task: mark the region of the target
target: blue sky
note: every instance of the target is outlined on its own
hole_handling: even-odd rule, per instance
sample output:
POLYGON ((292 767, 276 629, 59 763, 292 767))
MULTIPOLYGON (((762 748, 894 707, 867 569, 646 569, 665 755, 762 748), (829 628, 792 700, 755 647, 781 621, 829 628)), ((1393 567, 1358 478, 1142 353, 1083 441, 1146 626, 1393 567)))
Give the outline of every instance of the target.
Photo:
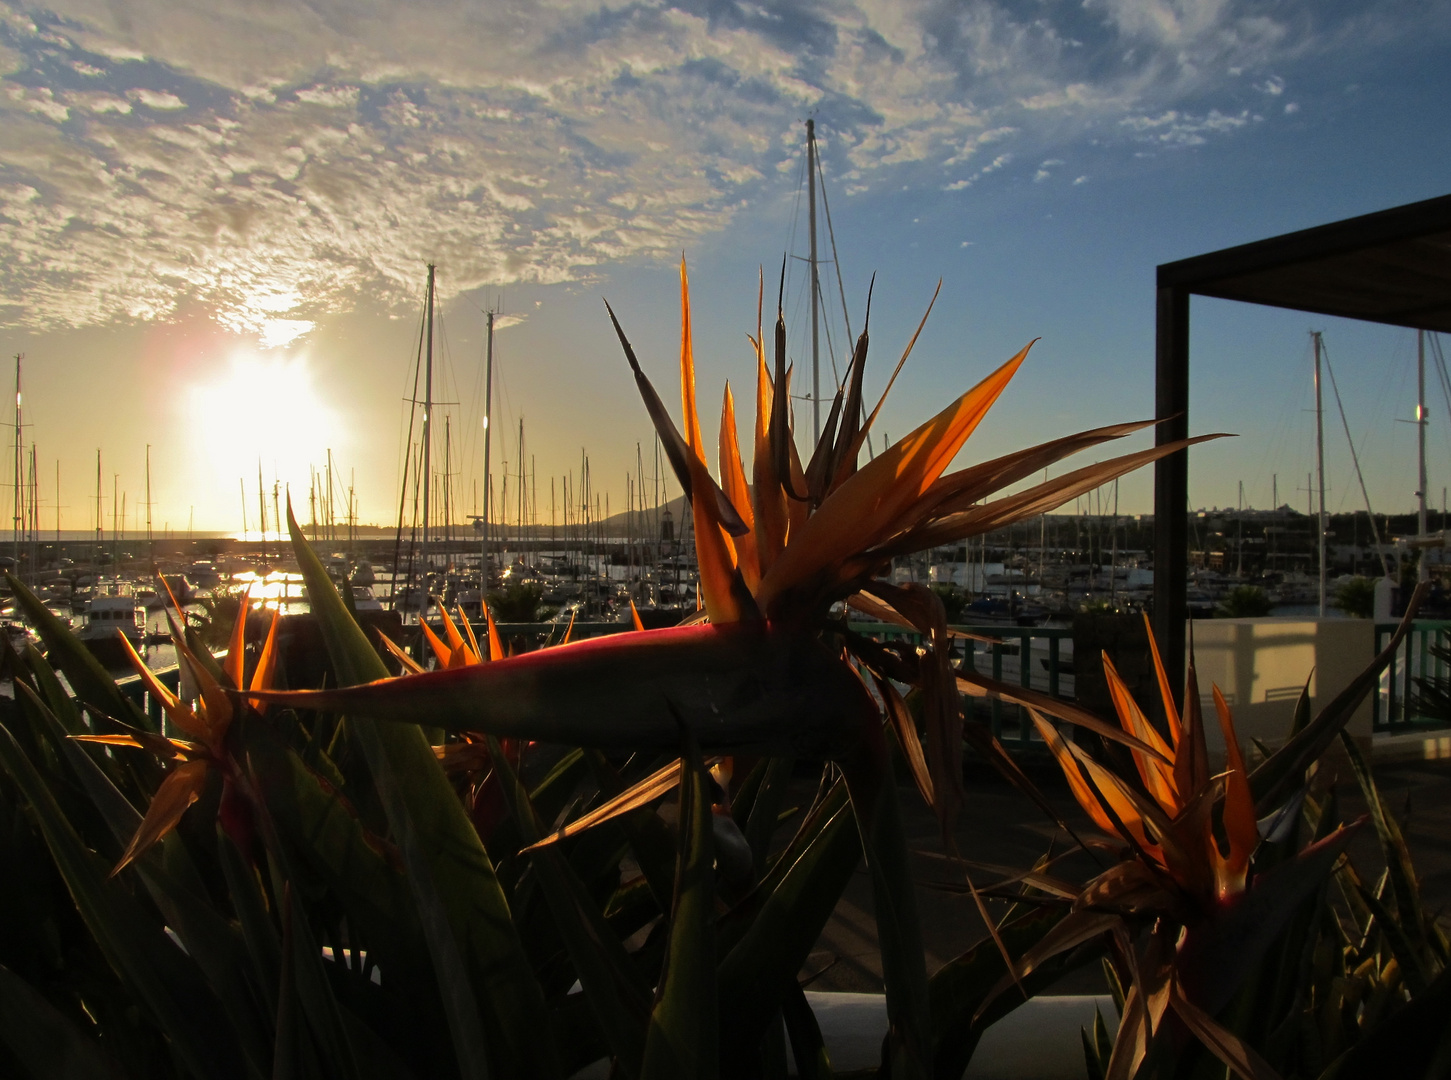
MULTIPOLYGON (((1157 263, 1450 191, 1451 7, 1446 4, 1119 0, 934 3, 455 4, 451 3, 171 3, 0 5, 0 346, 26 355, 28 440, 36 441, 45 523, 55 515, 54 466, 66 528, 91 524, 96 450, 102 450, 109 525, 111 478, 138 505, 146 443, 152 444, 157 525, 238 528, 238 478, 256 492, 256 464, 300 493, 327 450, 356 483, 364 520, 392 518, 425 261, 440 264, 440 396, 449 401, 464 509, 480 470, 478 378, 484 306, 503 307, 494 426, 515 436, 522 414, 545 517, 547 483, 589 456, 596 489, 622 508, 626 473, 650 429, 603 316, 602 297, 614 305, 666 399, 676 401, 677 259, 690 260, 703 409, 713 415, 725 378, 749 398, 757 267, 771 274, 794 235, 803 119, 816 116, 848 302, 858 324, 869 275, 877 273, 868 387, 880 387, 941 277, 943 294, 881 421, 887 434, 901 434, 1035 336, 1034 357, 964 454, 977 457, 1152 410, 1152 274, 1157 263)), ((1269 503, 1272 481, 1294 506, 1311 461, 1307 329, 1324 329, 1377 511, 1411 506, 1414 401, 1413 334, 1196 300, 1191 428, 1240 434, 1195 452, 1190 500, 1200 504, 1269 503)), ((1432 492, 1451 481, 1448 404, 1431 397, 1432 492)), ((1359 503, 1342 436, 1330 454, 1331 509, 1359 503)), ((1124 484, 1124 510, 1148 510, 1147 476, 1124 484)), ((803 321, 793 309, 793 356, 804 356, 803 321)))

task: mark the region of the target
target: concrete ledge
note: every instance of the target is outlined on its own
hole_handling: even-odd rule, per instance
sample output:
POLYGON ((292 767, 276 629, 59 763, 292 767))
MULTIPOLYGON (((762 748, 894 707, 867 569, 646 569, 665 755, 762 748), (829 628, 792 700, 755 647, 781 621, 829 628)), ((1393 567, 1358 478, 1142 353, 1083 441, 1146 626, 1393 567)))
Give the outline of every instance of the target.
MULTIPOLYGON (((1111 1037, 1117 1025, 1117 1014, 1112 999, 1105 995, 1045 995, 1030 999, 985 1032, 965 1074, 966 1080, 1087 1080, 1080 1029, 1093 1023, 1095 1008, 1101 1012, 1111 1037)), ((880 1063, 881 1043, 888 1029, 885 999, 882 995, 806 991, 806 997, 818 1021, 835 1072, 873 1069, 880 1063)), ((608 1063, 601 1059, 575 1074, 574 1080, 605 1080, 609 1075, 608 1063)), ((788 1071, 795 1076, 795 1065, 788 1048, 788 1071)))
POLYGON ((1384 763, 1451 759, 1451 728, 1437 731, 1423 732, 1410 732, 1402 734, 1379 734, 1373 737, 1371 744, 1371 763, 1384 763))
MULTIPOLYGON (((1030 999, 987 1030, 981 1040, 965 1074, 966 1080, 1083 1080, 1087 1077, 1079 1029, 1092 1025, 1096 1008, 1101 1011, 1111 1036, 1118 1022, 1113 1000, 1105 995, 1044 995, 1030 999)), ((881 1043, 887 1031, 886 1003, 882 995, 807 992, 806 997, 818 1020, 835 1072, 873 1068, 880 1063, 881 1043)))

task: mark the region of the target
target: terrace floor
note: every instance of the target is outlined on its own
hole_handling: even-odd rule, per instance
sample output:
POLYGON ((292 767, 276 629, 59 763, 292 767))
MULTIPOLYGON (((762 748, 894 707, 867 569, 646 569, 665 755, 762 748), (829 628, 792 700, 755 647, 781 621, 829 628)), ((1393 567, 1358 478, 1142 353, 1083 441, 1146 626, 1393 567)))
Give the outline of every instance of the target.
MULTIPOLYGON (((1451 928, 1451 760, 1376 764, 1376 782, 1400 823, 1421 881, 1425 906, 1451 928)), ((929 974, 987 936, 959 866, 944 856, 936 819, 910 783, 898 788, 914 866, 929 974)), ((985 768, 969 773, 965 804, 954 836, 962 857, 973 862, 1027 868, 1047 850, 1064 851, 1067 839, 1026 798, 985 768)), ((860 866, 800 974, 812 990, 881 993, 883 988, 868 872, 860 866)), ((1071 825, 1092 832, 1092 826, 1072 798, 1055 766, 1044 765, 1029 770, 1035 782, 1071 825)), ((1351 856, 1364 875, 1373 881, 1383 867, 1373 832, 1366 827, 1352 844, 1351 856)), ((1105 993, 1098 966, 1090 965, 1060 981, 1055 993, 1105 993)), ((1366 809, 1358 786, 1346 768, 1337 783, 1342 818, 1352 821, 1366 809)), ((1081 852, 1059 864, 1056 871, 1071 881, 1093 865, 1081 852)), ((809 802, 816 779, 800 776, 796 801, 809 802)), ((981 887, 993 880, 993 874, 974 870, 974 883, 981 887)), ((1003 902, 989 902, 995 919, 1004 911, 1003 902)))

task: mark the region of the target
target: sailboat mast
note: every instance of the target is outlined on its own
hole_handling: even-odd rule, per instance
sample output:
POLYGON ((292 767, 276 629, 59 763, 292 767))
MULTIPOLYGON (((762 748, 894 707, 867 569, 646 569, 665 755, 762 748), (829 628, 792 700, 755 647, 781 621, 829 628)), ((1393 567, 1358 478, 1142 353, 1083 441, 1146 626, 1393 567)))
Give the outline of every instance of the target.
POLYGON ((147 443, 146 450, 146 529, 148 549, 148 562, 152 570, 155 571, 154 542, 152 524, 152 512, 150 454, 151 445, 147 443))
POLYGON ((451 461, 451 416, 445 414, 445 455, 444 468, 442 476, 443 496, 443 512, 442 531, 446 548, 452 544, 451 522, 452 518, 451 461))
POLYGON ((1320 331, 1312 331, 1314 351, 1314 378, 1316 402, 1316 436, 1318 507, 1318 615, 1323 618, 1326 614, 1327 590, 1326 545, 1327 518, 1325 504, 1324 444, 1323 429, 1322 344, 1320 331))
POLYGON ((422 539, 420 549, 420 557, 426 582, 428 566, 428 549, 430 514, 431 449, 431 422, 432 400, 435 265, 429 263, 427 285, 426 358, 425 395, 423 423, 422 472, 423 487, 422 496, 422 539))
POLYGON ((101 451, 98 447, 97 456, 96 493, 96 537, 92 560, 96 572, 95 577, 100 580, 99 563, 103 545, 102 490, 102 460, 101 451))
POLYGON ((1425 390, 1425 330, 1417 330, 1418 382, 1418 401, 1416 418, 1418 430, 1418 536, 1423 542, 1420 552, 1418 580, 1423 582, 1429 580, 1429 568, 1424 541, 1428 534, 1427 505, 1426 435, 1427 421, 1425 390))
POLYGON ((261 460, 259 456, 258 474, 259 480, 259 533, 261 541, 261 555, 265 560, 266 552, 266 507, 265 490, 261 460))
POLYGON ((486 591, 488 587, 488 572, 487 565, 490 534, 491 492, 492 492, 490 454, 491 442, 492 376, 494 345, 494 313, 491 309, 487 313, 487 332, 485 384, 485 404, 483 421, 484 433, 484 468, 485 480, 483 496, 483 512, 480 560, 481 590, 486 591))
POLYGON ((820 401, 819 329, 816 203, 816 147, 814 129, 814 119, 808 119, 806 123, 808 159, 807 163, 809 248, 812 369, 812 406, 814 442, 819 441, 821 432, 820 401))
POLYGON ((20 573, 20 541, 23 494, 23 464, 21 375, 23 354, 17 353, 15 357, 16 365, 15 425, 14 482, 14 519, 13 523, 14 571, 18 577, 20 573))

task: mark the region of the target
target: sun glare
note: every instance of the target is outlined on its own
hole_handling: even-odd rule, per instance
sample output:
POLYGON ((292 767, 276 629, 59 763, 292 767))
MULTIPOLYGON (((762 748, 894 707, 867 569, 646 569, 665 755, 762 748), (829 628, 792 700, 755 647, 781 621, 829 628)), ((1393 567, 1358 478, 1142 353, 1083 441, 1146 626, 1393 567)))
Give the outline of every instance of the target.
POLYGON ((202 450, 193 464, 206 473, 209 486, 234 490, 240 477, 251 491, 255 489, 259 461, 267 490, 277 481, 306 497, 311 467, 323 467, 328 450, 339 451, 343 432, 339 418, 315 388, 312 371, 304 356, 264 356, 248 351, 238 351, 217 379, 194 386, 189 396, 188 417, 193 435, 191 445, 202 450))

